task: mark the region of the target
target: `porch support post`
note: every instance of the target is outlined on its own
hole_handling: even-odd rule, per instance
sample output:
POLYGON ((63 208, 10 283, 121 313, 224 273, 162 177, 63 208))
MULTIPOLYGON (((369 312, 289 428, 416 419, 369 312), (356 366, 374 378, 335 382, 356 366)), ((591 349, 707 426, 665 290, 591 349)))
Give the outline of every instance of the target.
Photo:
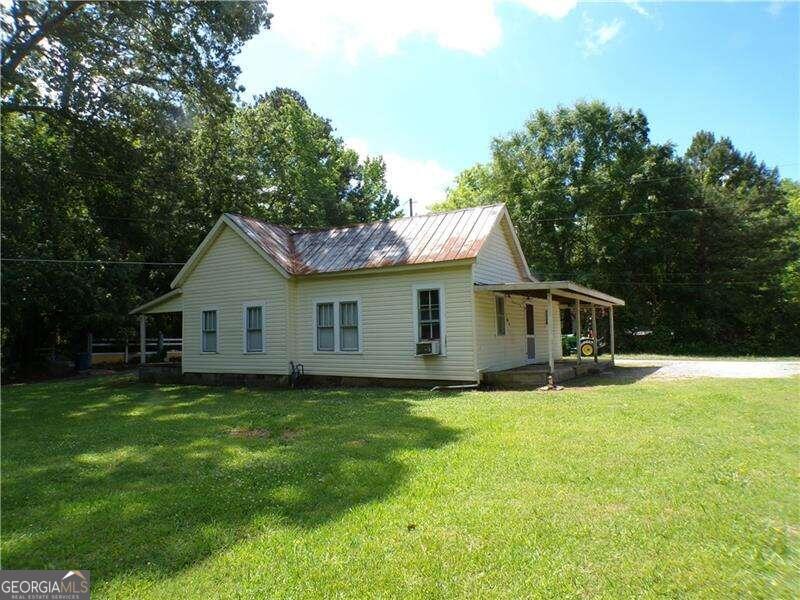
POLYGON ((598 342, 597 322, 596 317, 596 307, 593 303, 592 308, 592 335, 594 339, 594 362, 597 363, 598 361, 598 349, 599 351, 598 342))
POLYGON ((143 313, 139 318, 140 351, 140 364, 144 364, 146 361, 146 318, 143 313))
POLYGON ((554 360, 552 347, 553 345, 553 333, 554 329, 553 325, 552 292, 548 288, 547 297, 547 305, 546 309, 547 319, 548 341, 548 362, 550 375, 554 373, 554 360))
POLYGON ((614 364, 615 349, 614 324, 614 307, 612 304, 609 308, 609 315, 610 337, 610 347, 611 361, 612 367, 614 364))
POLYGON ((576 356, 577 364, 580 365, 582 359, 580 350, 581 326, 581 303, 580 299, 576 299, 576 318, 574 322, 575 323, 576 345, 576 356))

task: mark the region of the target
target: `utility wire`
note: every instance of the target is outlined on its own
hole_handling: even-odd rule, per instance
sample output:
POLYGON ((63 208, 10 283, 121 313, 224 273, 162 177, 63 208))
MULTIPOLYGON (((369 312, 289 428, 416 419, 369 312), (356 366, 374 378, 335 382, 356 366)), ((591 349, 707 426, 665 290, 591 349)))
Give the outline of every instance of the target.
POLYGON ((82 264, 93 265, 114 264, 144 266, 183 266, 185 262, 167 262, 145 261, 100 260, 94 260, 88 259, 84 260, 62 259, 26 258, 4 258, 0 259, 4 262, 9 262, 22 263, 26 262, 39 263, 55 263, 82 264))
MULTIPOLYGON (((587 215, 583 217, 591 219, 641 215, 648 214, 664 214, 682 212, 697 212, 707 210, 707 208, 694 208, 633 212, 602 214, 604 215, 587 215)), ((106 215, 88 215, 82 218, 89 221, 101 220, 144 222, 164 225, 164 221, 143 217, 126 217, 106 215)), ((696 175, 689 173, 679 175, 637 179, 633 181, 628 181, 623 185, 634 185, 646 182, 660 182, 678 179, 692 178, 696 175)), ((549 222, 574 220, 580 217, 569 216, 550 218, 536 219, 532 222, 549 222)), ((565 185, 557 187, 536 189, 535 193, 544 193, 556 191, 563 191, 575 186, 565 185)), ((597 183, 578 186, 583 190, 610 186, 613 182, 595 182, 597 183)), ((121 173, 103 173, 85 170, 76 170, 78 174, 85 174, 89 173, 105 177, 112 176, 121 176, 121 173)), ((795 162, 776 165, 771 168, 776 168, 800 164, 795 162)))

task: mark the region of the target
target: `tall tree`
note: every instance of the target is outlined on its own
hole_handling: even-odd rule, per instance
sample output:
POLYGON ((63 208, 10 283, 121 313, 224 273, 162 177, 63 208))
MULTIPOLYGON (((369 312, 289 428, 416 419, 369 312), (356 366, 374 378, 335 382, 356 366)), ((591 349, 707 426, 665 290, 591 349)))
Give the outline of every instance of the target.
POLYGON ((152 0, 141 2, 106 2, 13 0, 8 10, 3 10, 2 107, 4 112, 43 112, 70 117, 87 118, 125 112, 131 102, 145 103, 153 107, 178 109, 185 105, 200 103, 218 108, 230 105, 232 94, 236 94, 239 69, 232 61, 243 44, 263 27, 269 27, 271 15, 265 2, 175 2, 152 0))
POLYGON ((676 155, 671 145, 650 142, 648 121, 640 111, 613 109, 600 102, 583 102, 551 112, 537 111, 518 132, 492 141, 492 161, 464 170, 440 209, 504 201, 513 215, 524 250, 535 273, 546 279, 574 279, 626 298, 628 304, 618 319, 629 349, 641 344, 654 350, 775 352, 780 343, 779 336, 800 327, 790 315, 789 301, 776 285, 796 250, 784 194, 779 193, 777 174, 736 150, 728 140, 716 140, 708 134, 698 134, 685 159, 676 155))
POLYGON ((385 166, 381 158, 367 158, 363 161, 336 136, 329 121, 311 111, 306 102, 296 91, 279 88, 236 110, 224 120, 213 117, 201 119, 193 132, 191 173, 198 188, 198 194, 206 200, 202 205, 207 212, 206 219, 211 219, 226 211, 238 211, 296 227, 323 227, 392 217, 397 211, 398 201, 386 187, 385 166))

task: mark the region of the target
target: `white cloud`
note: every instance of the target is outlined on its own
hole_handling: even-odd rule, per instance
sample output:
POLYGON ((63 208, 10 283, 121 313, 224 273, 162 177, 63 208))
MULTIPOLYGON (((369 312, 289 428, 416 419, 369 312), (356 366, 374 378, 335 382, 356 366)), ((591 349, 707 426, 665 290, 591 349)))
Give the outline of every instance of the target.
POLYGON ((639 0, 624 0, 624 3, 632 10, 640 15, 644 17, 649 17, 652 15, 644 7, 639 0))
POLYGON ((618 19, 598 25, 591 19, 587 17, 584 21, 584 27, 587 33, 583 42, 583 46, 586 53, 590 55, 599 54, 605 46, 618 36, 624 24, 622 20, 618 19))
POLYGON ((771 16, 776 17, 780 15, 786 3, 786 0, 774 0, 776 1, 769 2, 766 8, 766 10, 771 16))
POLYGON ((365 140, 358 138, 345 139, 345 144, 356 151, 363 158, 369 154, 376 155, 381 154, 386 164, 386 178, 390 189, 400 200, 402 209, 408 214, 408 199, 412 198, 414 202, 414 214, 420 214, 428 212, 430 206, 444 199, 447 187, 452 184, 456 174, 440 165, 436 160, 423 160, 412 158, 393 152, 380 152, 370 151, 369 145, 365 140))
POLYGON ((355 62, 361 54, 371 52, 381 56, 396 53, 401 41, 412 36, 431 37, 443 48, 481 55, 498 46, 502 38, 502 27, 496 11, 497 4, 502 1, 523 5, 535 14, 556 19, 564 18, 576 5, 578 0, 407 0, 403 1, 353 0, 324 1, 312 0, 270 0, 270 9, 276 14, 272 21, 273 34, 282 37, 290 44, 313 55, 342 54, 351 62, 355 62))

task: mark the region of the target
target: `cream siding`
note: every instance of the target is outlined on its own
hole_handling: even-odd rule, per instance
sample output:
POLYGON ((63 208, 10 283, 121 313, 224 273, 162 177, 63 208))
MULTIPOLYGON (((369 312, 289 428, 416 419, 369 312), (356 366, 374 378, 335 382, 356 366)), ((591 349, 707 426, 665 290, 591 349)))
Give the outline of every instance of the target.
POLYGON ((518 254, 507 219, 501 218, 487 238, 477 256, 475 266, 474 275, 476 283, 507 283, 523 281, 528 281, 518 254))
POLYGON ((266 261, 236 233, 226 226, 222 228, 219 235, 182 285, 183 313, 183 342, 182 367, 184 372, 287 374, 288 370, 288 288, 287 280, 266 261), (265 353, 244 353, 243 306, 245 302, 266 302, 265 353), (210 307, 218 308, 217 322, 218 340, 217 353, 201 353, 200 335, 202 311, 210 307))
POLYGON ((304 365, 306 374, 389 378, 430 379, 475 381, 475 361, 473 349, 473 288, 470 264, 447 268, 439 264, 436 268, 405 270, 381 270, 361 275, 313 276, 298 278, 291 287, 295 314, 293 319, 295 324, 293 357, 304 365), (361 329, 362 347, 359 353, 316 352, 314 345, 314 318, 315 302, 357 297, 361 303, 361 329), (446 356, 415 357, 414 305, 413 296, 415 286, 442 286, 444 295, 446 338, 446 356))
MULTIPOLYGON (((524 297, 517 295, 506 296, 505 304, 506 320, 506 336, 497 335, 495 313, 495 294, 490 292, 475 292, 475 315, 477 346, 477 367, 479 371, 510 369, 527 363, 527 346, 524 297)), ((546 299, 531 299, 534 306, 534 314, 536 363, 546 363, 548 359, 547 351, 548 335, 546 320, 546 299)), ((554 360, 561 358, 559 304, 553 301, 553 312, 555 319, 555 329, 552 344, 554 360)))

